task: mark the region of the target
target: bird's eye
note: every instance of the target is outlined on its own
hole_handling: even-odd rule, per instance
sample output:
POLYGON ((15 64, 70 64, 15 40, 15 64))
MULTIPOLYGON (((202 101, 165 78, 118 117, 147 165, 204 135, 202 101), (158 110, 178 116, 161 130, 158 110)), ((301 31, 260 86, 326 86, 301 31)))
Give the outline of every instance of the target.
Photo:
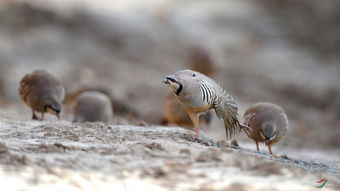
POLYGON ((191 75, 194 77, 197 75, 195 73, 191 75))

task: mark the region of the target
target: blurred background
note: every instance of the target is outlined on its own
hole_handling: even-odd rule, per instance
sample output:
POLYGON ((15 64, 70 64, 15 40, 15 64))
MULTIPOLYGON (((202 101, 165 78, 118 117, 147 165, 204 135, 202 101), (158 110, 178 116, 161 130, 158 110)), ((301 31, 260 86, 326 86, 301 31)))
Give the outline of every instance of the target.
MULTIPOLYGON (((268 101, 278 104, 286 110, 290 123, 290 128, 286 137, 274 149, 288 152, 293 148, 300 154, 301 149, 305 149, 304 155, 323 157, 318 153, 312 153, 314 149, 324 151, 325 160, 334 160, 330 156, 339 157, 340 137, 340 0, 288 0, 284 1, 276 0, 186 0, 114 0, 110 1, 98 0, 36 0, 28 1, 0 0, 0 117, 30 121, 31 111, 18 97, 18 87, 20 79, 27 73, 39 68, 46 69, 60 78, 68 94, 85 87, 100 87, 111 92, 115 99, 133 109, 142 120, 150 124, 159 124, 162 120, 163 102, 170 90, 161 83, 164 77, 177 71, 188 68, 195 68, 195 62, 205 61, 209 63, 212 77, 228 90, 240 105, 240 118, 243 122, 243 113, 248 106, 260 101, 268 101)), ((207 136, 216 139, 224 139, 222 124, 215 117, 211 126, 202 129, 207 136)), ((242 134, 236 138, 250 145, 254 150, 256 146, 242 134)), ((66 108, 63 115, 65 119, 71 119, 71 109, 66 108)))

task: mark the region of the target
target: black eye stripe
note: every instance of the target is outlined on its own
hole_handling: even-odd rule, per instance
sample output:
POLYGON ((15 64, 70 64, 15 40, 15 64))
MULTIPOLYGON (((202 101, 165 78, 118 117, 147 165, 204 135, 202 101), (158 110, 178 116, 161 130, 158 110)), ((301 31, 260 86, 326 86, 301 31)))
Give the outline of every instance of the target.
POLYGON ((180 86, 179 87, 175 93, 178 97, 179 95, 182 91, 183 89, 183 85, 180 83, 176 83, 180 86))
POLYGON ((166 79, 172 82, 176 83, 177 81, 175 79, 167 77, 166 79))

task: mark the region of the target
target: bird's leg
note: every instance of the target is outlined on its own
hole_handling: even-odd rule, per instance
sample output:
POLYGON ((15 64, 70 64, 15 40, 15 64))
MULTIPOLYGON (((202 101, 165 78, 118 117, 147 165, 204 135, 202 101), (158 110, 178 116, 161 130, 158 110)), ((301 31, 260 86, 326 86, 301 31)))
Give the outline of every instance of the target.
POLYGON ((195 138, 197 142, 201 142, 199 140, 199 132, 198 134, 199 126, 199 119, 197 114, 195 113, 188 112, 189 116, 193 123, 195 130, 196 134, 196 138, 195 138))
POLYGON ((273 154, 271 149, 271 145, 270 144, 266 145, 268 146, 269 153, 272 154, 273 154))
POLYGON ((32 110, 32 120, 38 120, 38 117, 36 115, 34 110, 32 110))
POLYGON ((266 146, 268 146, 269 153, 275 158, 280 158, 280 156, 279 155, 275 155, 272 153, 271 144, 270 143, 266 146))
POLYGON ((43 121, 44 117, 44 112, 42 112, 41 116, 40 121, 43 121))
POLYGON ((254 141, 256 142, 256 146, 258 153, 260 150, 259 149, 259 145, 258 141, 254 141))

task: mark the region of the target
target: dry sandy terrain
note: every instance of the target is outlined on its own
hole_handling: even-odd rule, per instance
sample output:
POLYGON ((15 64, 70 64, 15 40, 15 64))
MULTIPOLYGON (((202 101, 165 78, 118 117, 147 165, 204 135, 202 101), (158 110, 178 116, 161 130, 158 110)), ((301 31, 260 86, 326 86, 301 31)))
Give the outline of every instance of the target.
POLYGON ((24 122, 1 119, 0 126, 0 140, 6 144, 1 144, 1 165, 0 178, 2 187, 8 190, 136 190, 253 190, 313 190, 312 184, 321 178, 327 178, 330 182, 329 187, 323 190, 335 190, 331 186, 339 189, 340 165, 329 163, 322 163, 318 161, 304 161, 292 159, 297 156, 290 156, 283 158, 275 158, 266 154, 238 148, 227 147, 225 140, 217 142, 204 138, 202 143, 193 142, 194 138, 194 132, 175 127, 112 125, 106 125, 99 123, 88 123, 80 124, 63 121, 57 122, 24 122))

